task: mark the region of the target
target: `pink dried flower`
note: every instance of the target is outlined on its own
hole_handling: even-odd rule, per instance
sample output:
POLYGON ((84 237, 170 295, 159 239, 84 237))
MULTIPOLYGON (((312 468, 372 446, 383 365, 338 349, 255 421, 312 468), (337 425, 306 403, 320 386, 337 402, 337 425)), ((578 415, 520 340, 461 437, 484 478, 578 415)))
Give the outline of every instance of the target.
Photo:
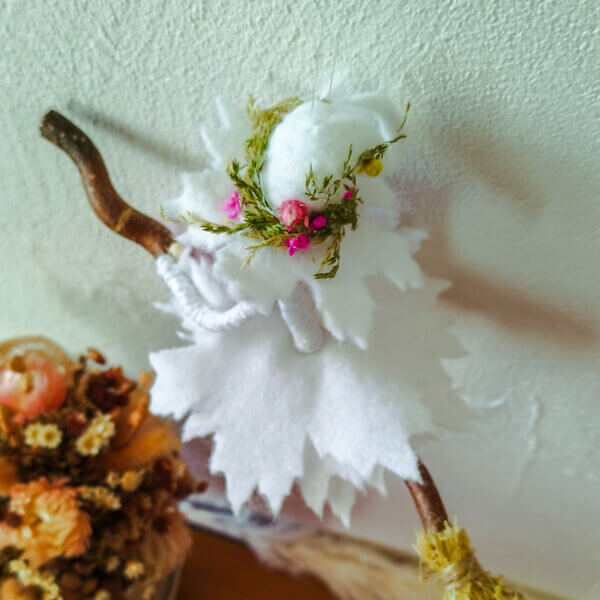
POLYGON ((242 215, 242 210, 238 190, 234 190, 231 195, 224 203, 222 208, 224 212, 226 212, 229 219, 232 220, 236 220, 242 215))
POLYGON ((309 249, 310 245, 310 240, 306 234, 302 234, 294 238, 288 238, 286 241, 286 246, 288 250, 289 255, 292 256, 299 250, 309 249))
POLYGON ((357 190, 354 188, 352 188, 345 191, 342 197, 342 200, 346 200, 351 198, 355 196, 357 190))
POLYGON ((327 218, 323 215, 319 215, 312 219, 309 226, 309 231, 311 232, 315 230, 323 228, 326 224, 327 222, 327 218))
POLYGON ((289 232, 297 223, 304 222, 304 226, 308 226, 309 217, 308 216, 308 209, 305 203, 301 201, 292 199, 282 202, 278 208, 278 211, 282 222, 289 232))
POLYGON ((0 403, 11 408, 15 411, 14 419, 16 423, 22 424, 40 415, 60 408, 66 398, 67 390, 65 374, 51 360, 32 357, 25 357, 18 368, 11 369, 11 364, 6 368, 0 368, 0 403))

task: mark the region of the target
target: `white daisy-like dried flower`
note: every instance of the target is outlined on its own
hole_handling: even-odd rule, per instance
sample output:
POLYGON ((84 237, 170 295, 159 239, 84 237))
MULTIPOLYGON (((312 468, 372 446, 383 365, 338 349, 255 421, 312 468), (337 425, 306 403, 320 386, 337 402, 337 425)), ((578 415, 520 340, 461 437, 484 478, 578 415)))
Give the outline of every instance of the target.
POLYGON ((144 565, 141 561, 129 560, 125 565, 123 571, 124 576, 128 579, 132 580, 140 577, 144 573, 145 569, 144 565))
POLYGON ((111 488, 115 488, 119 486, 121 482, 121 475, 118 473, 114 471, 110 471, 107 475, 105 479, 106 484, 111 488))
POLYGON ((156 587, 154 585, 150 585, 146 587, 145 587, 143 591, 142 592, 142 600, 150 600, 153 598, 156 591, 156 587))
POLYGON ((185 461, 178 457, 172 461, 173 468, 173 472, 176 479, 180 479, 186 474, 187 468, 185 461))
POLYGON ((115 433, 115 425, 109 415, 99 414, 92 420, 87 428, 76 441, 76 449, 79 454, 87 456, 90 455, 96 455, 106 446, 110 439, 115 433))
POLYGON ((61 444, 63 437, 62 432, 57 425, 53 424, 32 423, 25 428, 24 433, 24 439, 26 444, 33 447, 41 447, 51 449, 55 449, 61 444))
POLYGON ((25 561, 19 560, 13 560, 8 563, 8 571, 12 574, 25 586, 34 586, 43 590, 43 596, 44 600, 62 600, 60 590, 53 575, 49 573, 45 573, 31 567, 25 561))
POLYGON ((104 567, 107 573, 112 573, 116 571, 120 565, 121 561, 119 557, 115 555, 108 558, 105 562, 104 567))

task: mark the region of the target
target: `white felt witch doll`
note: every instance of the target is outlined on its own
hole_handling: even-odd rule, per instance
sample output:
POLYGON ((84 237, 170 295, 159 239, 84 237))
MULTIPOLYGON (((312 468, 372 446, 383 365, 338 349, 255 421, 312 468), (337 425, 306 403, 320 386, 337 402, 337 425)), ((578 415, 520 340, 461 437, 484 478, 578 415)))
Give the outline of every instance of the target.
POLYGON ((412 256, 425 232, 400 227, 401 205, 387 179, 399 168, 406 114, 385 98, 374 94, 348 95, 334 91, 326 99, 304 102, 293 97, 263 111, 251 101, 246 111, 221 101, 219 126, 202 132, 213 162, 204 172, 184 176, 183 195, 163 205, 164 216, 187 222, 188 228, 175 240, 166 228, 126 205, 113 189, 99 154, 86 136, 57 112, 48 113, 42 125, 42 134, 65 150, 78 165, 93 208, 109 227, 146 247, 157 259, 158 272, 173 293, 167 309, 180 317, 187 344, 150 355, 157 377, 152 393, 153 411, 184 420, 184 439, 213 435, 212 470, 226 475, 228 497, 235 512, 258 490, 276 515, 294 483, 298 482, 306 503, 320 515, 326 502, 347 525, 356 491, 372 485, 384 492, 384 469, 406 480, 427 530, 419 546, 426 562, 433 570, 444 571, 459 563, 454 578, 484 595, 447 596, 451 598, 516 598, 477 566, 464 531, 451 526, 432 480, 410 445, 411 435, 435 431, 427 407, 428 396, 443 394, 449 384, 438 360, 457 351, 434 304, 445 283, 424 277, 412 256))
MULTIPOLYGON (((184 248, 177 263, 168 253, 158 259, 158 271, 174 293, 172 307, 181 317, 192 345, 151 355, 157 378, 153 393, 154 410, 181 418, 189 414, 184 429, 184 438, 215 434, 211 468, 226 473, 228 497, 237 510, 257 488, 276 514, 296 479, 308 504, 319 514, 325 501, 347 523, 356 490, 370 484, 382 488, 384 468, 406 479, 418 480, 417 460, 409 445, 409 436, 433 429, 423 402, 423 371, 416 366, 424 353, 437 359, 441 350, 430 344, 444 329, 432 306, 443 283, 425 281, 411 255, 423 234, 412 230, 397 231, 400 207, 381 170, 393 172, 404 118, 388 100, 371 94, 337 99, 334 94, 328 100, 303 103, 293 98, 265 111, 250 105, 248 112, 221 103, 222 128, 203 132, 214 161, 208 170, 184 178, 184 194, 162 207, 167 217, 189 221, 189 227, 178 239, 184 248), (421 290, 410 294, 394 293, 391 288, 421 290), (179 388, 178 403, 173 405, 172 386, 179 388)), ((430 381, 443 376, 433 366, 430 381)))

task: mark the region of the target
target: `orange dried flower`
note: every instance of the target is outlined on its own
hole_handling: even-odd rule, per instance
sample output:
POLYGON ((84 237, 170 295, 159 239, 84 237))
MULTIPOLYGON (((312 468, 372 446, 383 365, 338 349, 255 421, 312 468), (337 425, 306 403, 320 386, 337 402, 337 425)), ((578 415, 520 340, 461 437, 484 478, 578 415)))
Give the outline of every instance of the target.
POLYGON ((149 394, 139 387, 132 390, 126 405, 112 410, 110 414, 116 426, 116 433, 111 442, 112 448, 118 448, 126 445, 149 414, 148 406, 149 404, 149 394))
POLYGON ((13 578, 8 578, 0 586, 0 600, 34 600, 37 596, 33 587, 26 587, 13 578))
POLYGON ((102 458, 100 463, 105 470, 123 471, 139 469, 145 467, 161 457, 170 455, 172 452, 179 451, 181 444, 171 424, 149 414, 126 445, 120 448, 108 451, 102 458))
POLYGON ((0 495, 5 496, 9 495, 11 487, 17 483, 17 473, 14 464, 8 461, 7 459, 0 457, 0 495))
POLYGON ((56 557, 74 557, 80 555, 87 549, 91 533, 91 528, 88 515, 81 509, 76 490, 66 486, 64 481, 50 482, 43 478, 26 484, 14 484, 10 491, 9 511, 22 517, 18 527, 12 527, 6 523, 0 523, 0 549, 11 546, 24 550, 22 559, 28 561, 35 568, 56 557))

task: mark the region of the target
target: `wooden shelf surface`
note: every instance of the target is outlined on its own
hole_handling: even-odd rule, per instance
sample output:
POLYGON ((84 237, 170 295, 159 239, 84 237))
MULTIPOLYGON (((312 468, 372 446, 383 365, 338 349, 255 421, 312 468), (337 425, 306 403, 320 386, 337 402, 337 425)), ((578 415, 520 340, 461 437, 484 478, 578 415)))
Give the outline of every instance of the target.
POLYGON ((269 568, 262 564, 249 549, 231 541, 213 536, 201 531, 193 531, 194 543, 192 552, 184 567, 178 600, 308 600, 334 600, 334 598, 321 583, 310 577, 295 577, 269 568))
MULTIPOLYGON (((313 578, 305 576, 296 577, 267 567, 258 560, 251 550, 237 543, 197 530, 193 530, 193 549, 183 569, 181 585, 177 600, 336 600, 323 584, 313 578)), ((406 566, 400 568, 402 581, 406 580, 406 585, 402 585, 404 597, 398 600, 439 600, 442 596, 440 590, 432 580, 420 581, 418 570, 414 562, 408 561, 406 566)), ((522 589, 528 600, 560 600, 558 597, 522 589)))

